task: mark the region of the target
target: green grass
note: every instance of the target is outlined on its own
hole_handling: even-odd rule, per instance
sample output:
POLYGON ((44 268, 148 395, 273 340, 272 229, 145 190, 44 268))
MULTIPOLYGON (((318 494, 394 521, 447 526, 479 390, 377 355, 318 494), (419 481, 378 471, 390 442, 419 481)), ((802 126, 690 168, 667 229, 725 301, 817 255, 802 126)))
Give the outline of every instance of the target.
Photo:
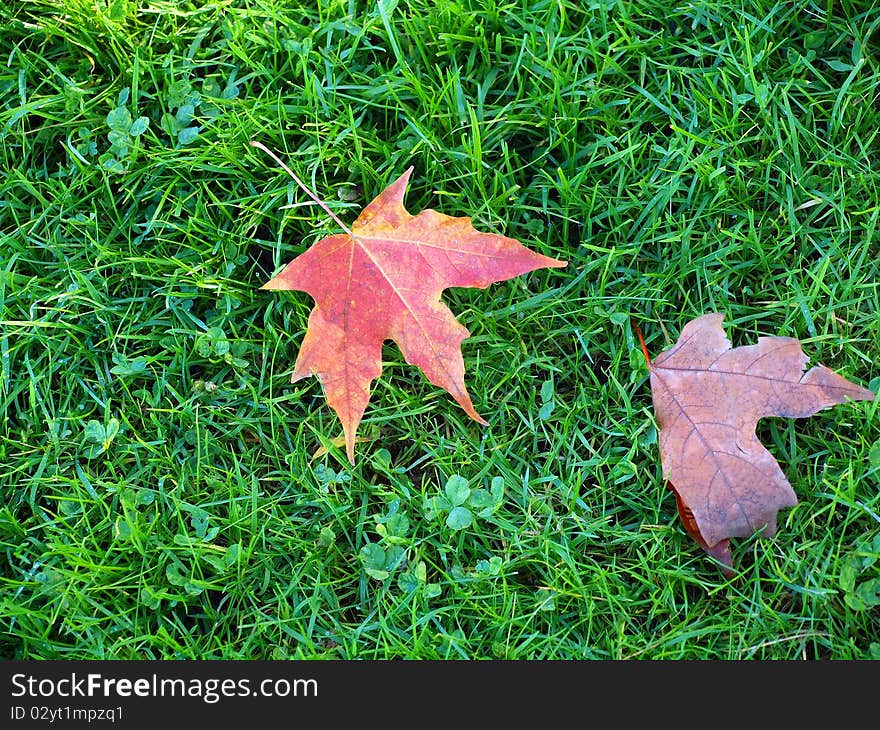
POLYGON ((781 514, 776 537, 733 540, 736 574, 729 580, 684 531, 661 473, 647 372, 632 323, 638 323, 653 356, 672 344, 688 319, 720 310, 735 346, 767 334, 799 337, 809 357, 876 391, 880 385, 880 5, 870 2, 453 1, 373 2, 8 0, 0 11, 0 463, 0 655, 9 658, 272 658, 751 659, 880 658, 879 608, 861 600, 880 577, 880 429, 877 403, 843 404, 804 420, 765 419, 758 430, 801 501, 781 514), (266 155, 247 145, 255 138, 274 150, 347 222, 386 184, 414 164, 406 206, 471 216, 479 230, 502 233, 570 264, 479 289, 450 289, 443 297, 472 335, 463 345, 469 390, 488 427, 476 424, 387 344, 352 468, 333 442, 342 431, 315 378, 288 382, 312 303, 305 293, 257 290, 282 265, 337 227, 266 155), (452 474, 484 489, 500 476, 504 500, 492 514, 454 531, 434 503, 452 474))

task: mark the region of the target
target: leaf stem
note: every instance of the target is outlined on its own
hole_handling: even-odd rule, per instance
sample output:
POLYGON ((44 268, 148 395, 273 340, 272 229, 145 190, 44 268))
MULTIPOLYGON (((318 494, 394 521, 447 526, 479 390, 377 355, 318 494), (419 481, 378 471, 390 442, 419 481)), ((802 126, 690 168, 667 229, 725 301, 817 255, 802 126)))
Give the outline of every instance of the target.
POLYGON ((641 348, 646 362, 649 369, 652 367, 652 362, 648 352, 644 338, 642 333, 637 323, 632 320, 632 325, 634 328, 640 342, 641 348))
POLYGON ((348 235, 353 235, 352 230, 336 216, 333 212, 309 187, 305 185, 289 167, 273 152, 261 143, 255 140, 251 140, 250 145, 264 151, 284 169, 292 178, 348 235))

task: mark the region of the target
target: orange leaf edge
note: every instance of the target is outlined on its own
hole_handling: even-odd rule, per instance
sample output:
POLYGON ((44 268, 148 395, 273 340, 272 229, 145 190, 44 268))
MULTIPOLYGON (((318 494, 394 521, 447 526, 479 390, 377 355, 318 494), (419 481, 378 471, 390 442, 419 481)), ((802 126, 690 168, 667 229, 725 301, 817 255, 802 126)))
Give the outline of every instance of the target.
POLYGON ((721 564, 722 571, 728 579, 734 576, 732 555, 730 551, 730 539, 726 538, 711 546, 706 542, 701 533, 691 510, 686 504, 672 483, 667 480, 666 484, 675 496, 679 516, 686 531, 695 542, 709 555, 721 564))

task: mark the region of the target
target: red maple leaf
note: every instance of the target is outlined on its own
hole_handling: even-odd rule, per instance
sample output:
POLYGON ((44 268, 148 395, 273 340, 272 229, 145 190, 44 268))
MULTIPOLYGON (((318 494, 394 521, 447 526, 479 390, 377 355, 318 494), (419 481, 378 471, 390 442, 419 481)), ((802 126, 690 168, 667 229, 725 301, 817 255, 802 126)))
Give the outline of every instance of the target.
POLYGON ((448 391, 472 419, 485 423, 475 409, 464 383, 465 369, 460 344, 470 333, 441 301, 441 292, 448 287, 481 288, 543 267, 564 267, 566 263, 535 253, 513 238, 476 231, 467 217, 451 217, 427 208, 414 217, 402 205, 412 166, 363 210, 347 232, 322 238, 260 288, 303 290, 316 300, 292 375, 292 382, 313 374, 320 379, 328 402, 342 422, 348 459, 353 463, 356 432, 369 400, 371 382, 381 374, 381 350, 384 340, 394 340, 409 363, 417 366, 432 383, 448 391))

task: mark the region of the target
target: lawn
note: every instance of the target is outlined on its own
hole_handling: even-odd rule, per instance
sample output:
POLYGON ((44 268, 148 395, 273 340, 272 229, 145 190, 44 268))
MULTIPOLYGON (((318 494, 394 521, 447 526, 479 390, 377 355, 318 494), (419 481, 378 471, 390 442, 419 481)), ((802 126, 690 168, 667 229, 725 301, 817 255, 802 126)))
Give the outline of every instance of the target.
POLYGON ((728 577, 685 531, 661 471, 649 376, 635 326, 655 357, 698 315, 720 311, 734 346, 768 335, 798 337, 809 358, 878 393, 880 380, 880 5, 872 2, 412 0, 218 0, 7 0, 0 9, 0 491, 0 657, 27 659, 880 659, 880 401, 840 404, 806 419, 763 418, 757 432, 791 483, 800 503, 781 512, 776 536, 733 539, 734 575, 728 577), (274 151, 348 226, 371 199, 412 165, 406 208, 470 217, 478 230, 516 238, 534 251, 569 262, 479 289, 451 288, 442 297, 471 335, 463 344, 467 386, 486 425, 479 425, 387 342, 352 465, 340 444, 341 426, 315 377, 289 382, 313 302, 304 292, 259 290, 287 262, 339 227, 253 140, 274 151), (469 491, 483 508, 459 521, 441 496, 469 491))

